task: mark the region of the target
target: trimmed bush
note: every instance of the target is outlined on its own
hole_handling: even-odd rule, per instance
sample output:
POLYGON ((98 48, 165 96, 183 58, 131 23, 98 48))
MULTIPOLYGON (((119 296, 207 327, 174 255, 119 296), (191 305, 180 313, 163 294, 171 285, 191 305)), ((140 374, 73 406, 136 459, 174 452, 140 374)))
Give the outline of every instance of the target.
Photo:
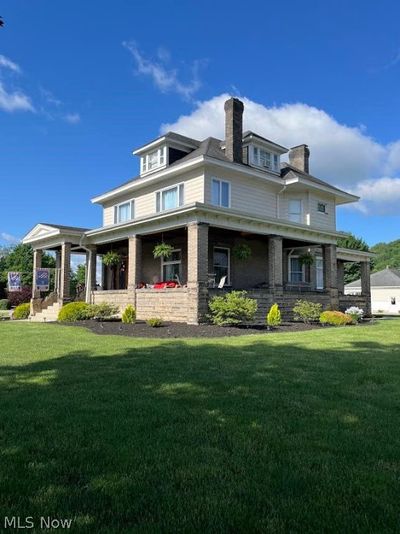
POLYGON ((209 316, 212 323, 219 326, 223 326, 238 325, 244 322, 253 320, 257 309, 257 300, 247 297, 247 291, 233 291, 231 292, 220 296, 216 296, 211 299, 209 303, 209 308, 211 312, 209 316))
POLYGON ((90 310, 91 306, 89 304, 82 302, 72 302, 63 306, 60 311, 58 317, 58 321, 63 322, 73 322, 88 319, 90 314, 90 310))
POLYGON ((269 327, 276 327, 280 325, 281 323, 281 313, 279 309, 278 303, 274 303, 271 307, 266 317, 266 322, 269 327))
POLYGON ((91 319, 92 318, 98 320, 106 320, 114 318, 119 312, 119 307, 108 303, 103 302, 99 304, 94 305, 90 305, 88 310, 87 319, 91 319))
POLYGON ((295 320, 302 321, 306 324, 313 322, 318 322, 322 311, 322 305, 320 304, 305 300, 297 300, 296 304, 293 308, 294 318, 295 320))
POLYGON ((20 291, 15 291, 7 292, 7 297, 10 303, 10 307, 15 307, 23 303, 29 303, 31 299, 32 295, 32 288, 27 286, 23 286, 20 291))
POLYGON ((353 320, 351 316, 345 314, 339 311, 326 311, 321 314, 320 319, 321 324, 325 324, 335 326, 342 326, 350 324, 353 324, 353 320))
POLYGON ((122 315, 122 322, 128 324, 134 324, 136 321, 136 312, 135 308, 131 305, 128 305, 125 309, 122 315))
POLYGON ((13 312, 13 319, 17 320, 26 319, 29 317, 30 313, 30 303, 24 303, 19 305, 18 305, 13 312))
POLYGON ((0 310, 6 310, 10 309, 10 303, 8 299, 0 299, 0 310))
POLYGON ((162 319, 158 318, 149 318, 146 322, 148 326, 155 328, 160 327, 164 324, 163 323, 162 319))

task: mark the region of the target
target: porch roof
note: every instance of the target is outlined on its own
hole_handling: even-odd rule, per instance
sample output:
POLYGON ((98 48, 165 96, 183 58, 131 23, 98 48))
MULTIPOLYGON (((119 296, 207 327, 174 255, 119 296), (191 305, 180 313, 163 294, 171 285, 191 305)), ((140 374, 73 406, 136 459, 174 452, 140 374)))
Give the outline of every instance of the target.
POLYGON ((38 223, 26 234, 22 240, 22 244, 30 244, 35 248, 50 248, 59 246, 66 242, 72 243, 74 245, 80 245, 81 239, 89 229, 84 228, 46 223, 38 223))

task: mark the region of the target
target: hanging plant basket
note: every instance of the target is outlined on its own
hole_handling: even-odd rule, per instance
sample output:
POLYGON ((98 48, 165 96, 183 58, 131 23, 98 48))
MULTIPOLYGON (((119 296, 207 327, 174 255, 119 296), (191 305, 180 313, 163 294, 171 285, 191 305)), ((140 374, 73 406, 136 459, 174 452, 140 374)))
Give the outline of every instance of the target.
POLYGON ((153 254, 154 258, 170 258, 174 249, 173 246, 170 245, 163 242, 156 245, 153 250, 153 254))
POLYGON ((102 260, 104 265, 105 265, 112 268, 117 266, 120 263, 121 259, 121 255, 114 251, 109 251, 104 255, 102 260))
POLYGON ((245 261, 249 259, 252 255, 252 251, 249 245, 245 244, 238 244, 233 247, 232 252, 235 258, 241 261, 245 261))
POLYGON ((299 261, 301 265, 310 266, 314 263, 314 257, 311 253, 307 252, 299 256, 299 261))

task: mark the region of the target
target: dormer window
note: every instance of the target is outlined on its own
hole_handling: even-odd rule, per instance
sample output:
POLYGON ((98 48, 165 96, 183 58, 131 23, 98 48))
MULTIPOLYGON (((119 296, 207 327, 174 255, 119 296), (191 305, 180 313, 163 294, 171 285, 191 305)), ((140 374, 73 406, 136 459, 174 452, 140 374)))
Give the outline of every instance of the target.
POLYGON ((142 174, 156 169, 165 165, 166 161, 166 145, 155 150, 149 152, 145 154, 141 157, 141 172, 142 174))
POLYGON ((256 166, 277 172, 279 169, 279 157, 278 155, 261 148, 253 145, 251 148, 251 163, 256 166))

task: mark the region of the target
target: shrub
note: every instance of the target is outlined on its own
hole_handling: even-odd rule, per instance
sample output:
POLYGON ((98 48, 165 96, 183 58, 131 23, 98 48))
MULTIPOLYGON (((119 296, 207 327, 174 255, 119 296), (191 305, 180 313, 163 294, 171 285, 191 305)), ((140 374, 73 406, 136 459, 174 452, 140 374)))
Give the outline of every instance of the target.
POLYGON ((87 314, 87 319, 91 319, 104 320, 111 319, 119 313, 119 308, 117 306, 103 302, 99 304, 94 305, 90 305, 87 314))
POLYGON ((356 306, 351 306, 351 307, 345 310, 345 314, 351 317, 354 324, 355 323, 360 322, 364 314, 364 311, 356 306))
POLYGON ((10 303, 8 299, 1 299, 0 302, 0 310, 6 310, 10 309, 10 303))
POLYGON ((162 319, 154 317, 155 318, 150 318, 146 321, 147 325, 154 328, 159 327, 160 327, 164 324, 163 323, 162 319))
POLYGON ((321 314, 320 319, 321 324, 325 324, 335 326, 341 326, 353 323, 353 319, 348 315, 339 311, 326 311, 321 314))
POLYGON ((10 319, 10 315, 8 311, 6 310, 0 310, 0 321, 4 320, 8 320, 10 319))
POLYGON ((271 307, 266 317, 266 322, 268 326, 273 327, 279 326, 281 323, 281 313, 279 309, 278 303, 274 303, 271 307))
POLYGON ((136 321, 136 312, 135 308, 131 305, 128 305, 125 309, 122 315, 122 322, 128 324, 134 324, 136 321))
POLYGON ((30 303, 24 303, 19 305, 15 308, 15 309, 13 313, 13 319, 19 320, 28 318, 30 314, 30 303))
POLYGON ((89 304, 82 302, 72 302, 63 306, 60 311, 58 317, 58 321, 63 322, 73 322, 87 319, 90 314, 90 310, 91 306, 89 304))
POLYGON ((23 286, 20 291, 16 291, 8 292, 7 297, 10 303, 10 307, 15 307, 23 303, 29 303, 31 299, 32 295, 32 288, 27 286, 23 286))
POLYGON ((224 295, 213 297, 209 303, 209 306, 211 313, 209 317, 213 324, 221 326, 236 325, 243 323, 245 321, 249 321, 253 320, 257 309, 257 301, 254 299, 246 297, 247 293, 246 291, 233 291, 224 295))
POLYGON ((322 310, 322 305, 320 304, 305 300, 297 300, 295 306, 293 307, 294 317, 295 320, 300 320, 307 324, 311 322, 315 322, 319 320, 322 310))

